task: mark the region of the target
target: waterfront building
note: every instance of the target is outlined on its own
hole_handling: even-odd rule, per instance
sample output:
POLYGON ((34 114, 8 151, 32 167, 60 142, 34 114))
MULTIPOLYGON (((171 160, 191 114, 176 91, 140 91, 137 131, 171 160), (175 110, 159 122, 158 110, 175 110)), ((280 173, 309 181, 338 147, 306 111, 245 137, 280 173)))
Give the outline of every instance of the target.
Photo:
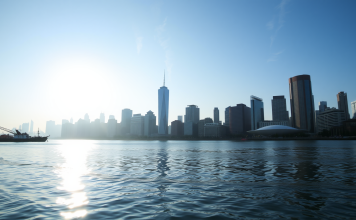
POLYGON ((278 96, 273 96, 273 99, 271 100, 272 106, 272 120, 275 121, 285 121, 289 120, 289 113, 287 110, 286 104, 286 100, 284 96, 282 95, 278 96))
POLYGON ((251 109, 251 129, 254 130, 258 129, 258 122, 263 121, 264 121, 264 108, 263 101, 262 99, 252 95, 251 97, 250 95, 251 109))
POLYGON ((185 118, 184 125, 184 135, 192 136, 196 136, 198 132, 198 126, 200 115, 200 109, 195 105, 188 105, 188 107, 186 107, 186 113, 184 117, 185 118))
POLYGON ((117 126, 117 120, 114 119, 109 117, 109 119, 107 125, 107 137, 112 138, 116 136, 117 134, 117 130, 116 132, 117 126))
POLYGON ((218 123, 206 123, 204 126, 204 137, 212 137, 221 138, 226 136, 226 131, 227 127, 222 125, 218 123))
POLYGON ((292 126, 299 129, 303 129, 309 132, 314 132, 315 123, 314 114, 314 103, 311 82, 309 75, 300 75, 289 78, 289 84, 290 98, 291 110, 292 126))
POLYGON ((55 121, 49 120, 51 121, 47 121, 46 124, 46 131, 45 131, 47 135, 51 135, 53 137, 55 134, 55 121))
MULTIPOLYGON (((320 110, 319 110, 315 110, 314 120, 315 120, 314 132, 317 133, 317 129, 318 131, 317 127, 318 123, 317 122, 318 116, 320 112, 320 110)), ((320 109, 320 105, 319 104, 319 109, 320 109)), ((325 109, 322 111, 325 111, 326 107, 325 109)))
POLYGON ((206 119, 199 120, 198 125, 198 136, 200 137, 204 137, 204 125, 208 123, 213 123, 213 120, 210 118, 204 118, 206 119))
POLYGON ((289 120, 285 121, 274 121, 264 120, 266 121, 261 121, 258 123, 259 125, 258 127, 260 128, 273 125, 277 125, 290 126, 290 122, 289 120))
POLYGON ((86 113, 84 117, 84 120, 90 123, 90 119, 88 113, 86 113))
POLYGON ((229 121, 230 119, 229 114, 230 108, 232 106, 230 106, 226 108, 225 109, 225 121, 224 125, 228 127, 229 127, 229 121))
POLYGON ((174 136, 183 136, 184 132, 184 126, 183 122, 179 120, 174 120, 176 121, 171 122, 171 135, 174 136))
POLYGON ((254 130, 248 131, 249 134, 256 135, 270 136, 273 135, 288 135, 301 133, 305 133, 306 131, 287 126, 279 125, 272 125, 268 126, 254 130))
POLYGON ((337 95, 338 109, 344 111, 345 113, 346 120, 348 120, 350 117, 349 113, 347 97, 347 93, 345 93, 342 91, 343 92, 339 92, 337 95))
POLYGON ((150 137, 152 134, 156 134, 156 117, 152 111, 148 111, 145 116, 144 123, 144 136, 150 137))
POLYGON ((320 101, 319 104, 319 113, 321 113, 325 111, 327 107, 327 102, 325 101, 320 101))
POLYGON ((76 129, 74 124, 72 123, 64 123, 63 125, 62 123, 61 138, 74 138, 76 135, 75 129, 76 131, 76 129))
POLYGON ((143 136, 144 134, 144 119, 145 117, 140 114, 134 114, 132 118, 131 119, 130 131, 130 135, 137 136, 143 136))
POLYGON ((122 110, 121 119, 121 135, 126 135, 130 133, 131 120, 132 116, 132 110, 126 108, 122 110))
POLYGON ((100 113, 100 123, 105 123, 105 114, 104 113, 100 113))
POLYGON ((220 121, 219 116, 219 110, 216 106, 214 109, 214 123, 219 123, 219 119, 220 121))
POLYGON ((339 109, 333 108, 328 108, 324 111, 325 112, 319 113, 317 120, 317 132, 321 132, 324 130, 329 130, 333 127, 342 125, 342 122, 346 120, 346 115, 344 111, 339 109))
POLYGON ((169 91, 167 87, 165 87, 165 75, 164 77, 163 85, 158 91, 158 134, 161 135, 168 135, 168 122, 169 104, 169 91))
POLYGON ((178 116, 178 120, 182 122, 183 122, 183 116, 178 116))
POLYGON ((356 101, 352 101, 354 102, 351 102, 352 115, 352 119, 356 119, 356 101))
POLYGON ((248 107, 244 104, 236 104, 238 105, 232 107, 228 107, 229 111, 228 116, 229 114, 229 123, 228 125, 229 129, 229 133, 232 135, 241 135, 246 134, 247 131, 251 130, 251 108, 248 107))

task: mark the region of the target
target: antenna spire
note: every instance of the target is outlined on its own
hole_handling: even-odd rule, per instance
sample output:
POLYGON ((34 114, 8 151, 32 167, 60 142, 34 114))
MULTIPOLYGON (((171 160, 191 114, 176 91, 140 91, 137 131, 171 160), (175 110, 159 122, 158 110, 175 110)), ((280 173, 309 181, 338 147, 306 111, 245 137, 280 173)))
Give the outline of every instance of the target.
POLYGON ((164 79, 163 86, 165 86, 165 69, 164 72, 164 79))

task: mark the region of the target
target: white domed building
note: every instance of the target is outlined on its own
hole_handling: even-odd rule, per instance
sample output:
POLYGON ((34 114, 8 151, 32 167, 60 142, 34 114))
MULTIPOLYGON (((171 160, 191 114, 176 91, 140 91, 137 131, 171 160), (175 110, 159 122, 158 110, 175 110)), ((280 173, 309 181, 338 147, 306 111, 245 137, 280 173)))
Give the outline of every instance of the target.
POLYGON ((292 127, 280 125, 269 125, 271 126, 267 126, 254 130, 248 131, 249 134, 258 135, 270 136, 271 135, 283 135, 292 134, 303 133, 307 132, 305 130, 297 129, 292 127))

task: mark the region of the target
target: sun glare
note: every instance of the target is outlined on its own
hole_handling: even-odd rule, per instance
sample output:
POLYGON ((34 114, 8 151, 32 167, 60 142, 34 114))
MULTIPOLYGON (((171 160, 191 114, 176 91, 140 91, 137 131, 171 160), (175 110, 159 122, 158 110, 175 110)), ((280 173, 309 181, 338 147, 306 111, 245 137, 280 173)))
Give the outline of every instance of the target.
POLYGON ((63 144, 58 147, 58 149, 61 155, 65 160, 65 163, 59 164, 57 169, 55 171, 63 180, 57 188, 60 190, 66 191, 71 193, 70 198, 66 198, 62 197, 57 198, 56 203, 67 207, 71 211, 61 212, 61 216, 67 219, 83 217, 86 215, 87 211, 83 209, 79 210, 71 210, 72 209, 81 208, 89 203, 88 199, 84 190, 86 186, 82 183, 81 178, 90 171, 86 166, 86 162, 88 153, 92 147, 91 142, 87 141, 63 141, 63 144))

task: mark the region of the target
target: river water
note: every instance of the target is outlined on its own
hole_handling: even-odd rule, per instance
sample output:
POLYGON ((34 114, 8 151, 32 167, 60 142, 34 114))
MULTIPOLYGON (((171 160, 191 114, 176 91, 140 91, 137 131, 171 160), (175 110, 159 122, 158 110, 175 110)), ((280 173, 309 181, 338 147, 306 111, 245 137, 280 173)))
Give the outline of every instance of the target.
POLYGON ((356 218, 356 141, 256 141, 252 142, 212 141, 102 141, 80 140, 51 140, 45 143, 0 143, 0 219, 203 219, 239 219, 243 218, 268 219, 311 219, 356 218))

